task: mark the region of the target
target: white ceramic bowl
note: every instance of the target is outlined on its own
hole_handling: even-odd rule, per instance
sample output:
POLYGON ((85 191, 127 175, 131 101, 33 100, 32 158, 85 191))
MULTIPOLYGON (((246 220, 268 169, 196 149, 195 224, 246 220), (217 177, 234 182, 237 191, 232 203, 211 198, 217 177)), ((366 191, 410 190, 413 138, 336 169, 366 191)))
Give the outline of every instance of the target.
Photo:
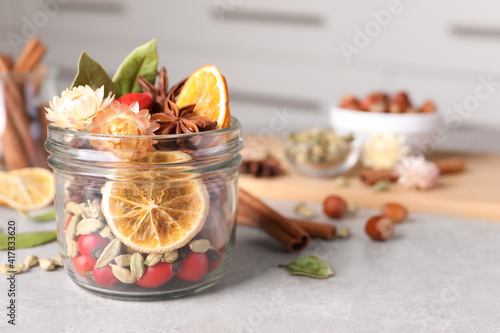
POLYGON ((345 109, 337 107, 330 108, 330 123, 334 130, 341 135, 346 135, 353 134, 356 138, 365 139, 370 136, 378 133, 391 132, 400 135, 404 135, 413 152, 417 153, 421 152, 426 153, 435 147, 434 137, 438 130, 443 127, 443 120, 440 114, 436 112, 423 114, 404 114, 382 113, 374 113, 345 109))

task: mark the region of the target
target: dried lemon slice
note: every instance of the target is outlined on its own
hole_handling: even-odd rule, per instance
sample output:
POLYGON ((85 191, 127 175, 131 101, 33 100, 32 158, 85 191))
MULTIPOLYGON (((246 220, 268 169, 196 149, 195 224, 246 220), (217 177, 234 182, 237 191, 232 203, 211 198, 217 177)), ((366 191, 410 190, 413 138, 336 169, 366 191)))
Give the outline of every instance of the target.
POLYGON ((129 182, 108 182, 102 189, 102 209, 105 217, 114 235, 125 245, 138 251, 146 253, 154 253, 167 252, 181 247, 188 243, 195 235, 199 233, 205 222, 209 208, 209 198, 205 185, 199 180, 186 180, 159 182, 149 182, 142 184, 136 184, 129 182))
POLYGON ((182 89, 176 102, 179 107, 196 104, 194 113, 201 116, 205 116, 217 122, 217 129, 230 126, 230 118, 229 101, 227 85, 225 78, 216 67, 212 65, 208 65, 201 68, 194 72, 187 80, 182 89))
POLYGON ((54 178, 52 172, 46 169, 40 168, 26 168, 0 173, 1 186, 0 187, 0 202, 4 203, 13 208, 28 211, 40 209, 50 204, 54 198, 54 178))

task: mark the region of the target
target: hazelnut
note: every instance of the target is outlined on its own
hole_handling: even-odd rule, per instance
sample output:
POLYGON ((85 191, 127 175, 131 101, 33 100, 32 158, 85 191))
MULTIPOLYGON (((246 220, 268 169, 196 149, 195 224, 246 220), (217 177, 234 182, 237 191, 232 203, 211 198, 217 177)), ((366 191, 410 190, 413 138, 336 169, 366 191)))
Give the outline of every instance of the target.
POLYGON ((382 215, 389 218, 394 222, 396 223, 400 223, 404 221, 407 217, 408 216, 408 212, 406 208, 402 205, 398 203, 390 202, 392 203, 386 203, 382 208, 382 215))
POLYGON ((331 195, 326 198, 323 203, 324 213, 328 216, 332 218, 340 218, 348 212, 348 206, 346 202, 343 198, 337 196, 331 195))
POLYGON ((366 224, 365 229, 366 233, 374 240, 380 241, 384 241, 392 237, 394 233, 394 224, 391 219, 381 215, 379 216, 375 216, 369 219, 366 224))
POLYGON ((345 95, 341 97, 341 99, 339 105, 340 108, 356 110, 359 110, 360 107, 357 98, 353 95, 345 95))
POLYGON ((425 102, 424 103, 421 107, 419 111, 419 112, 424 113, 429 113, 437 111, 437 109, 433 101, 429 100, 425 102))
POLYGON ((411 107, 411 103, 410 103, 408 95, 404 92, 399 92, 393 96, 389 104, 389 112, 392 113, 404 113, 407 109, 407 108, 411 107))

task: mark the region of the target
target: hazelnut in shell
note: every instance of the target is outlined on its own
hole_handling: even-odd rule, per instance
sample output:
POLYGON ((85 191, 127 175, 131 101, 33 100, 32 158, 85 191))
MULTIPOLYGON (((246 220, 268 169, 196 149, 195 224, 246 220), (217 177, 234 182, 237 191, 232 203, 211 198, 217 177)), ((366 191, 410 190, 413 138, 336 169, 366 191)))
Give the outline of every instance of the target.
POLYGON ((386 203, 382 208, 382 215, 389 218, 394 222, 396 223, 400 223, 404 221, 407 217, 408 215, 408 210, 402 205, 398 203, 392 202, 388 203, 386 203))
POLYGON ((381 215, 375 216, 369 219, 366 224, 365 228, 365 232, 374 240, 380 241, 384 241, 390 238, 394 235, 394 224, 391 219, 381 215))
POLYGON ((323 203, 324 213, 329 217, 338 219, 344 217, 342 216, 348 213, 348 206, 346 202, 343 198, 333 195, 331 195, 326 198, 325 199, 323 203))

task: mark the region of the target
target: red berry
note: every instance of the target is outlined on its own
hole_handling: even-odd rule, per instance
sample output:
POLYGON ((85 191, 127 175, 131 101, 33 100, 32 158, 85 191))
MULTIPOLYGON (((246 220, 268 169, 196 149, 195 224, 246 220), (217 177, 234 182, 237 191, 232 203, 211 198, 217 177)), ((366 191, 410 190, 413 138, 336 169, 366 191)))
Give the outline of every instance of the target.
POLYGON ((145 266, 144 273, 140 279, 136 281, 136 284, 142 287, 147 288, 155 288, 160 286, 168 282, 174 275, 172 269, 172 264, 168 263, 160 262, 153 266, 145 266))
POLYGON ((113 274, 111 266, 104 266, 106 267, 98 268, 94 268, 93 271, 93 275, 95 282, 102 286, 111 286, 116 284, 120 282, 113 274))
POLYGON ((185 281, 199 281, 204 277, 208 270, 208 261, 207 256, 203 253, 199 253, 191 252, 187 258, 181 262, 177 277, 185 281))
POLYGON ((93 233, 89 235, 80 235, 78 238, 77 244, 79 251, 83 254, 87 256, 99 257, 102 251, 108 244, 110 240, 102 237, 97 233, 93 233))
POLYGON ((86 256, 80 253, 77 257, 73 258, 74 269, 81 275, 85 278, 88 279, 90 278, 90 275, 84 275, 85 272, 88 272, 93 270, 97 260, 97 258, 93 257, 86 256))
POLYGON ((72 213, 71 215, 70 213, 65 223, 65 231, 66 231, 68 226, 70 222, 73 217, 72 213))
POLYGON ((121 96, 117 101, 123 104, 131 105, 133 102, 137 101, 139 104, 139 109, 141 110, 146 109, 150 109, 153 101, 151 96, 147 93, 128 93, 128 94, 121 96))
POLYGON ((208 271, 212 271, 214 270, 221 264, 222 260, 222 255, 220 250, 210 250, 205 254, 207 255, 208 263, 208 271))

